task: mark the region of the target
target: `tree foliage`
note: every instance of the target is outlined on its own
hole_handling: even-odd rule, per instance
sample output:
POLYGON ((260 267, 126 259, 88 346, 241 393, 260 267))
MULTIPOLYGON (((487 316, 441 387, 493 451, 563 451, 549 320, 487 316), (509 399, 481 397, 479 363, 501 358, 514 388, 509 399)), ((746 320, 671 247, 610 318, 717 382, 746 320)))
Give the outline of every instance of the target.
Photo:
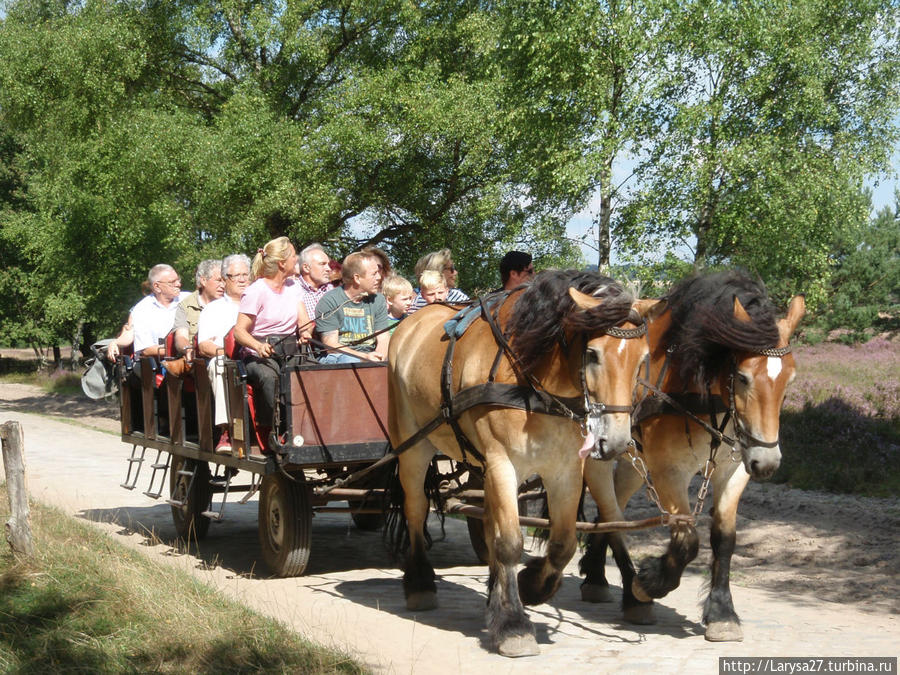
POLYGON ((510 247, 528 248, 542 266, 574 264, 581 257, 565 236, 565 223, 599 191, 598 262, 608 263, 611 232, 619 258, 664 260, 666 270, 682 267, 670 254, 680 245, 694 247, 694 265, 739 264, 759 273, 779 297, 805 290, 811 306, 825 298, 837 248, 867 223, 863 178, 884 169, 897 136, 899 10, 891 0, 750 0, 741 4, 707 0, 588 1, 363 0, 20 0, 6 3, 0 34, 0 339, 52 341, 112 332, 138 295, 139 284, 151 264, 170 261, 187 277, 201 258, 254 249, 273 236, 287 234, 300 246, 318 239, 338 258, 366 244, 379 244, 406 273, 422 253, 446 246, 453 248, 462 286, 471 291, 495 287, 497 259, 510 247), (635 162, 635 179, 626 186, 612 184, 616 166, 635 162))
POLYGON ((803 290, 813 308, 824 298, 830 269, 830 253, 833 242, 866 222, 868 204, 861 191, 865 175, 886 169, 897 140, 895 114, 898 102, 898 8, 891 0, 843 0, 837 3, 756 1, 737 3, 702 0, 673 4, 668 39, 669 64, 659 92, 660 133, 645 149, 646 158, 638 169, 640 186, 615 229, 625 247, 641 250, 684 241, 693 245, 697 267, 724 262, 748 267, 778 286, 780 296, 803 290))
POLYGON ((900 329, 900 194, 896 194, 894 208, 885 207, 864 226, 844 237, 836 247, 834 260, 835 270, 831 277, 827 302, 817 321, 818 326, 825 331, 841 328, 849 329, 848 338, 868 340, 867 329, 894 330, 900 329))
POLYGON ((407 271, 421 254, 444 246, 453 248, 467 289, 495 286, 496 260, 512 244, 528 245, 547 260, 574 262, 578 254, 561 236, 565 220, 547 213, 548 198, 532 198, 504 107, 502 74, 494 65, 498 17, 478 2, 249 2, 89 0, 80 3, 10 2, 0 33, 0 115, 18 149, 14 159, 27 168, 23 178, 24 205, 9 206, 3 222, 4 239, 19 241, 16 255, 42 302, 30 308, 36 320, 58 337, 71 336, 86 318, 89 331, 109 332, 120 322, 149 266, 163 260, 175 264, 186 277, 199 259, 236 250, 252 251, 270 237, 287 233, 299 246, 318 239, 338 258, 365 244, 379 244, 407 271))

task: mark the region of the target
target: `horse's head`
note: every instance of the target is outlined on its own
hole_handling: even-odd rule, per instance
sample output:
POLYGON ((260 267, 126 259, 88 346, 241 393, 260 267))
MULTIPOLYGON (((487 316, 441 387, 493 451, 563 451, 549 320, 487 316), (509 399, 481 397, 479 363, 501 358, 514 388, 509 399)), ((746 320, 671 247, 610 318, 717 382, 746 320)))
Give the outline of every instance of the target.
MULTIPOLYGON (((648 347, 643 312, 650 306, 639 301, 629 307, 624 318, 615 325, 591 330, 581 330, 582 344, 573 347, 582 350, 580 362, 574 353, 569 357, 570 364, 577 367, 585 402, 586 414, 584 429, 586 433, 584 451, 589 451, 591 459, 609 459, 624 453, 632 447, 631 418, 633 407, 633 394, 639 371, 648 353, 648 347)), ((605 302, 605 298, 585 294, 570 286, 568 293, 576 306, 566 322, 570 325, 588 325, 587 317, 605 302)))
MULTIPOLYGON (((735 413, 734 425, 744 467, 754 480, 769 479, 780 465, 781 452, 779 440, 780 414, 787 386, 795 377, 795 361, 789 347, 789 340, 805 312, 805 299, 800 295, 793 297, 786 317, 777 322, 779 337, 778 347, 759 351, 735 351, 732 372, 721 374, 729 380, 719 384, 723 392, 732 392, 727 403, 735 413)), ((738 321, 747 322, 752 320, 736 297, 734 301, 734 316, 738 321)))
POLYGON ((610 458, 627 451, 631 445, 631 414, 634 390, 639 367, 648 350, 643 319, 644 304, 636 303, 633 295, 615 280, 594 272, 548 270, 537 275, 532 283, 518 296, 506 331, 517 354, 517 360, 525 375, 537 378, 545 390, 557 397, 581 397, 586 413, 582 424, 584 439, 582 454, 589 452, 593 458, 610 458))

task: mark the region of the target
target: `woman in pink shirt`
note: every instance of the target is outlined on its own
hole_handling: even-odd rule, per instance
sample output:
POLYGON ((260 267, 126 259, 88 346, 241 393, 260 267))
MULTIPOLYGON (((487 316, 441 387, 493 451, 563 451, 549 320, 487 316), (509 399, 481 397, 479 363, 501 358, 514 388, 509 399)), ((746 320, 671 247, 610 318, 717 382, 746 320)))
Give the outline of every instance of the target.
POLYGON ((261 437, 265 438, 274 423, 274 407, 278 390, 280 367, 273 357, 277 354, 283 356, 296 355, 298 340, 304 341, 311 336, 313 327, 299 292, 300 287, 292 277, 297 260, 295 249, 286 236, 268 242, 254 257, 251 268, 251 277, 254 281, 247 288, 241 298, 238 317, 234 332, 235 341, 242 346, 248 381, 254 388, 257 423, 261 437))

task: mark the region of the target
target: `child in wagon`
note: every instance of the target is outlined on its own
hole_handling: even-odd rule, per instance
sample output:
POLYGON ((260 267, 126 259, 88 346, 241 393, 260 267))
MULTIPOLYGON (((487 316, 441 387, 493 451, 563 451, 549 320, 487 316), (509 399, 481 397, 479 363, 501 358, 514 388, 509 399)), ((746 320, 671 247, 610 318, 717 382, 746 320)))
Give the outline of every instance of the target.
POLYGON ((415 295, 412 285, 408 280, 398 275, 391 274, 382 281, 382 292, 387 302, 388 310, 388 318, 392 325, 390 333, 394 331, 397 325, 407 314, 413 302, 415 295))
POLYGON ((442 273, 434 270, 424 270, 419 277, 419 284, 420 288, 419 293, 413 305, 412 312, 419 308, 424 304, 433 304, 437 302, 442 302, 447 300, 449 289, 442 273))

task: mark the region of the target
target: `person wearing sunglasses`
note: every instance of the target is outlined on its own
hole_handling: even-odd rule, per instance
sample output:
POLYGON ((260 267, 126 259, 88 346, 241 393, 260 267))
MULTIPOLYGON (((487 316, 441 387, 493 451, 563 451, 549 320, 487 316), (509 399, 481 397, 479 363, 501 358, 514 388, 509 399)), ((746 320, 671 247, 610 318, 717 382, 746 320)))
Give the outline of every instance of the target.
POLYGON ((224 281, 224 296, 209 303, 200 314, 197 335, 199 355, 208 359, 207 371, 213 391, 214 411, 214 418, 218 439, 215 449, 218 454, 230 454, 232 449, 228 426, 229 421, 226 402, 225 383, 225 356, 223 352, 225 337, 237 322, 241 297, 249 284, 251 262, 248 256, 241 254, 232 254, 221 261, 221 271, 224 281))
MULTIPOLYGON (((453 303, 464 303, 469 301, 469 296, 457 288, 458 274, 450 249, 445 248, 440 250, 426 254, 419 259, 414 269, 416 279, 420 278, 424 270, 433 270, 439 272, 443 275, 448 291, 446 302, 453 303)), ((408 313, 414 312, 427 304, 421 293, 418 293, 408 313)))

